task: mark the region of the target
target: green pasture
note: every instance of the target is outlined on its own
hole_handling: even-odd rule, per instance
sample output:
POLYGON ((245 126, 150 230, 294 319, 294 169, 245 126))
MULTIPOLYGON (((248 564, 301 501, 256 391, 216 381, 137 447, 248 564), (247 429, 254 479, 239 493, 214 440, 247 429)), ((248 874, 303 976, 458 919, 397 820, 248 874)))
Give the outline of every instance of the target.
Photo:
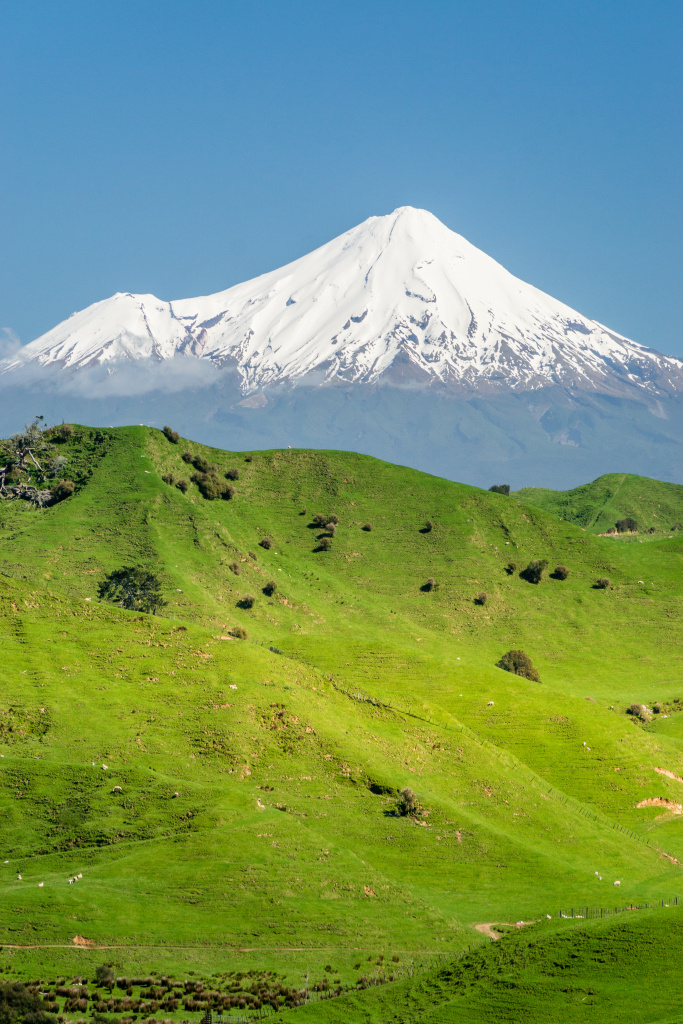
MULTIPOLYGON (((601 537, 600 514, 645 516, 641 506, 603 502, 590 524, 515 496, 490 493, 349 453, 292 451, 229 453, 167 438, 145 427, 95 431, 80 426, 59 449, 74 469, 75 495, 47 509, 0 500, 0 640, 3 648, 0 711, 0 964, 18 974, 91 972, 103 956, 127 970, 206 974, 249 969, 280 972, 292 984, 330 972, 345 985, 356 984, 359 963, 440 964, 435 972, 295 1011, 324 1021, 358 1002, 358 1020, 433 1019, 381 1015, 399 989, 437 993, 450 1014, 433 1020, 487 1019, 488 1005, 445 993, 444 958, 470 946, 481 948, 483 978, 502 950, 526 943, 527 929, 491 948, 477 923, 537 921, 539 944, 580 942, 576 924, 552 935, 559 911, 579 906, 603 907, 683 896, 683 672, 683 536, 658 533, 643 543, 601 537), (158 616, 139 614, 97 601, 98 584, 108 571, 133 563, 160 575, 167 604, 158 616), (185 450, 238 475, 232 500, 205 500, 194 483, 184 493, 161 476, 190 479, 185 450), (512 647, 530 654, 541 684, 501 671, 495 663, 512 647), (398 792, 407 785, 415 791, 425 812, 412 818, 394 816, 398 792), (311 525, 316 512, 339 517, 329 551, 317 550, 329 530, 311 525), (550 562, 540 585, 519 576, 530 559, 550 562), (625 712, 633 702, 663 709, 641 720, 625 712), (550 576, 557 563, 570 569, 565 581, 550 576)), ((642 933, 680 919, 674 909, 635 915, 642 933)), ((626 924, 621 914, 603 925, 585 923, 591 935, 617 937, 626 924)), ((646 480, 653 495, 673 486, 646 480)))

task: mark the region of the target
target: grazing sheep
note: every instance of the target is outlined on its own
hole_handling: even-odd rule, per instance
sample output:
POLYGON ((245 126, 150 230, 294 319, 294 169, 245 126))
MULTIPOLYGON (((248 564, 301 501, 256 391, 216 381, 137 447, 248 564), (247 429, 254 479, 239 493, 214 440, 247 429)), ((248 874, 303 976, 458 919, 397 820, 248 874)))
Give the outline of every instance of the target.
POLYGON ((494 701, 489 701, 487 706, 494 706, 494 701))
POLYGON ((178 798, 179 796, 179 792, 177 791, 172 795, 172 799, 178 798))
POLYGON ((621 881, 617 880, 614 882, 614 886, 620 886, 620 882, 621 881))
POLYGON ((118 793, 122 792, 122 787, 119 785, 113 786, 112 793, 118 793))

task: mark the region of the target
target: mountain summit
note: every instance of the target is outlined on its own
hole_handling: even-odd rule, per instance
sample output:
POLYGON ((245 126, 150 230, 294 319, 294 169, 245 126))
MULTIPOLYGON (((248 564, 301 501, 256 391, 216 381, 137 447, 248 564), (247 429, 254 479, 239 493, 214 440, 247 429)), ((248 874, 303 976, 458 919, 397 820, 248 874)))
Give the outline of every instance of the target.
POLYGON ((218 293, 193 299, 163 301, 152 295, 117 294, 76 313, 22 350, 20 359, 6 365, 5 372, 28 362, 74 369, 131 360, 166 361, 180 354, 237 370, 242 392, 258 391, 276 383, 377 382, 441 383, 476 390, 498 385, 524 391, 554 385, 612 393, 640 391, 666 393, 683 391, 683 363, 625 338, 518 279, 427 211, 402 206, 389 215, 371 218, 291 264, 218 293))

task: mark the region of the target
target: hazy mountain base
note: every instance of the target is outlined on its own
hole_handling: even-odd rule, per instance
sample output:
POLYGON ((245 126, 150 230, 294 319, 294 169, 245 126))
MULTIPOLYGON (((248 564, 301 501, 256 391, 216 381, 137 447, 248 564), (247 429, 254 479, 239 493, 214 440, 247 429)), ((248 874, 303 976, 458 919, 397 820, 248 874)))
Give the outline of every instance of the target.
POLYGON ((159 427, 170 421, 184 435, 213 446, 242 450, 282 447, 350 450, 478 486, 504 481, 516 488, 528 486, 568 489, 608 472, 630 472, 683 484, 683 399, 668 397, 645 401, 556 387, 515 393, 506 388, 478 393, 426 386, 312 384, 276 387, 244 397, 233 370, 216 371, 197 360, 183 359, 176 365, 126 365, 111 372, 102 367, 59 374, 33 372, 31 380, 13 384, 0 377, 0 436, 11 433, 29 412, 43 414, 49 422, 88 422, 96 426, 115 426, 133 422, 159 427))

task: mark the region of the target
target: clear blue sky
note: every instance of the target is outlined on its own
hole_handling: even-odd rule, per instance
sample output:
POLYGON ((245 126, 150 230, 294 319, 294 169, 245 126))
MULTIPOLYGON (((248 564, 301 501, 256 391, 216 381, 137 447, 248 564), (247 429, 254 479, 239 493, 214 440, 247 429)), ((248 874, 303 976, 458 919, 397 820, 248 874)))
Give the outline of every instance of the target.
POLYGON ((134 0, 7 0, 0 6, 0 323, 28 342, 76 310, 118 291, 150 292, 167 299, 210 293, 290 261, 373 214, 407 204, 426 208, 521 277, 632 338, 670 353, 683 355, 681 260, 683 2, 679 0, 450 0, 331 2, 324 0, 134 0))

